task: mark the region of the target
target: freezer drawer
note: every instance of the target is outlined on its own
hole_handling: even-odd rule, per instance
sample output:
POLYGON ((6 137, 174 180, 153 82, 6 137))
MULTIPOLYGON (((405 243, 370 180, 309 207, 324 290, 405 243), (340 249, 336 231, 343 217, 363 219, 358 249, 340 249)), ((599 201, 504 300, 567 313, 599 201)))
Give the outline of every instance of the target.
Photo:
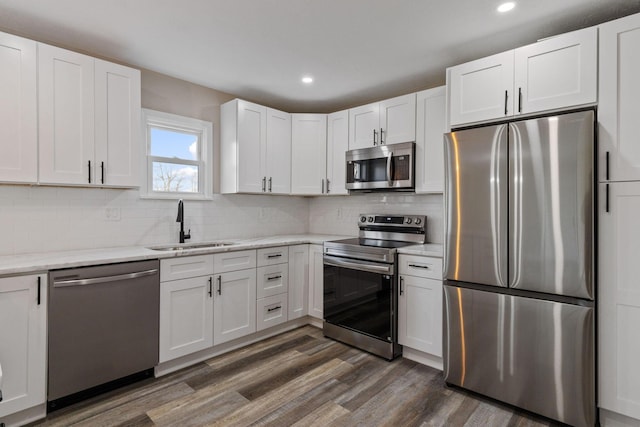
POLYGON ((594 313, 592 307, 588 307, 451 286, 450 282, 445 288, 445 335, 443 339, 445 381, 574 426, 593 426, 595 421, 594 313))

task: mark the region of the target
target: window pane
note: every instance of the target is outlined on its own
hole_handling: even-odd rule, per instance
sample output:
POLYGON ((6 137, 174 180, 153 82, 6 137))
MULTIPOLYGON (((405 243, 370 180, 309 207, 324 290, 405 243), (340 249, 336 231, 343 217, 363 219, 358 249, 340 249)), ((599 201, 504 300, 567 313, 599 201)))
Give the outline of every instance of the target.
POLYGON ((184 192, 195 193, 199 192, 198 183, 198 166, 157 162, 153 162, 153 191, 168 192, 184 192))
POLYGON ((196 134, 154 127, 150 127, 150 154, 154 156, 192 160, 199 160, 199 136, 196 134))

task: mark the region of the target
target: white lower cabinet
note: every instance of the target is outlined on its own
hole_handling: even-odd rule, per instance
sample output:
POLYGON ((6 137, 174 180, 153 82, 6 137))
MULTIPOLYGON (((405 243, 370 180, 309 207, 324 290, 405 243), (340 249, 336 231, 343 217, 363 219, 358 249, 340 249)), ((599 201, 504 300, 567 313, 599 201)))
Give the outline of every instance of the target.
POLYGON ((213 343, 213 308, 212 276, 203 276, 166 282, 161 283, 160 300, 160 347, 159 362, 164 362, 201 350, 211 347, 213 343))
POLYGON ((309 315, 319 319, 323 319, 323 303, 324 299, 323 294, 324 290, 323 289, 323 245, 313 244, 309 246, 309 315))
POLYGON ((308 315, 309 299, 309 244, 289 246, 289 265, 288 312, 288 321, 308 315))
POLYGON ((216 345, 236 339, 256 331, 256 268, 229 272, 216 275, 214 286, 214 345, 216 345))
POLYGON ((46 403, 47 306, 47 276, 43 274, 2 278, 0 282, 0 365, 2 369, 2 382, 1 389, 3 399, 0 403, 0 425, 6 416, 46 403))
POLYGON ((399 285, 398 328, 399 344, 438 357, 442 357, 442 276, 441 259, 428 257, 400 254, 399 259, 399 285))

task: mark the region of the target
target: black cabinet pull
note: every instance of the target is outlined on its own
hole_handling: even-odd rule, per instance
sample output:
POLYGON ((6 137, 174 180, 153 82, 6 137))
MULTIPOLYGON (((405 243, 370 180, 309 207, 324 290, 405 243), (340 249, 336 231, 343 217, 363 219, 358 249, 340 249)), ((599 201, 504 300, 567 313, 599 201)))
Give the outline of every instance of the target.
POLYGON ((41 278, 42 277, 38 276, 37 281, 37 305, 41 305, 41 278))
POLYGON ((605 171, 605 179, 608 181, 610 178, 609 170, 610 152, 608 151, 606 152, 605 171))
POLYGON ((374 146, 377 145, 377 132, 374 128, 373 133, 373 142, 374 146))
POLYGON ((262 192, 266 192, 266 177, 263 177, 262 180, 262 192))
POLYGON ((282 277, 281 275, 277 275, 277 276, 268 277, 267 280, 267 281, 278 280, 276 279, 281 279, 282 277))
POLYGON ((403 295, 404 291, 403 289, 404 279, 401 275, 400 278, 400 285, 399 294, 402 295, 403 295))
POLYGON ((323 178, 321 181, 321 194, 324 194, 325 192, 325 181, 323 178))
POLYGON ((431 267, 427 266, 414 264, 408 264, 408 267, 417 268, 428 269, 431 267))
POLYGON ((518 112, 521 113, 522 111, 522 91, 520 86, 518 89, 518 112))
POLYGON ((220 296, 221 294, 221 276, 218 276, 217 280, 218 282, 218 287, 217 291, 220 296))
POLYGON ((384 134, 383 128, 380 128, 380 143, 381 145, 384 144, 383 134, 384 134))
POLYGON ((281 306, 276 306, 278 307, 275 307, 267 309, 267 312, 270 312, 278 310, 282 308, 281 306))
POLYGON ((609 184, 606 184, 605 191, 605 210, 608 214, 610 210, 609 201, 609 184))
POLYGON ((509 91, 505 90, 504 111, 504 115, 507 115, 508 113, 507 105, 508 99, 508 92, 509 91))
POLYGON ((91 183, 91 162, 89 159, 88 164, 88 183, 91 183))
POLYGON ((270 259, 275 258, 282 257, 282 255, 280 252, 279 254, 267 255, 267 258, 270 259))
POLYGON ((326 193, 329 194, 330 192, 330 181, 327 177, 326 182, 326 193))
POLYGON ((272 192, 272 177, 269 177, 268 182, 268 192, 272 192))
POLYGON ((105 181, 104 178, 104 161, 102 161, 101 164, 101 182, 103 185, 105 181))
POLYGON ((212 280, 213 280, 211 276, 208 280, 209 284, 209 289, 208 293, 211 298, 213 294, 212 293, 212 280))

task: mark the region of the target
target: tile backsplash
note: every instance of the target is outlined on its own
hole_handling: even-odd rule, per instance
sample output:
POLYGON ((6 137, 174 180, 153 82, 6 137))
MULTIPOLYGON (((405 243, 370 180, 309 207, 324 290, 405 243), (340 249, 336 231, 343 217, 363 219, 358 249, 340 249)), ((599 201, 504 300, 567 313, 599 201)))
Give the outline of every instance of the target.
MULTIPOLYGON (((73 188, 34 186, 0 185, 0 255, 14 255, 27 253, 123 246, 145 246, 178 242, 179 226, 176 222, 177 204, 175 200, 140 199, 138 190, 73 188)), ((323 234, 356 235, 358 214, 364 212, 427 214, 428 220, 428 241, 439 243, 443 242, 442 219, 442 195, 402 195, 394 194, 356 195, 345 197, 320 197, 312 198, 285 196, 241 195, 225 195, 215 194, 212 201, 185 201, 185 229, 191 229, 192 242, 235 238, 240 239, 282 234, 316 233, 323 234)))

